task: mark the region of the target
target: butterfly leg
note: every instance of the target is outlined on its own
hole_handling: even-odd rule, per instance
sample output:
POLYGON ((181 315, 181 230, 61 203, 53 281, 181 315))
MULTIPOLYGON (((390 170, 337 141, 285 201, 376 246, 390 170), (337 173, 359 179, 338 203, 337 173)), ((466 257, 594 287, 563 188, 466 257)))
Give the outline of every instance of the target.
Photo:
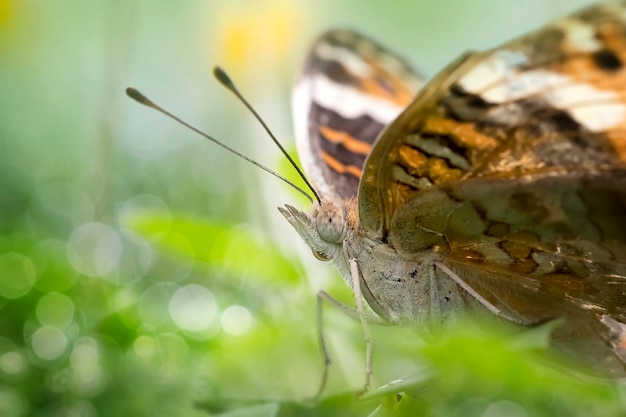
POLYGON ((325 300, 336 307, 348 316, 353 318, 358 319, 358 315, 357 311, 343 304, 324 291, 321 290, 317 292, 317 314, 318 334, 318 338, 324 361, 324 367, 321 381, 318 390, 311 400, 315 401, 320 397, 324 390, 327 383, 330 367, 332 361, 327 347, 324 329, 323 328, 323 305, 325 300))
MULTIPOLYGON (((328 378, 330 367, 332 363, 331 357, 327 347, 324 329, 323 328, 323 306, 325 301, 338 309, 347 316, 359 321, 360 321, 360 316, 358 310, 345 305, 323 290, 317 291, 317 312, 318 338, 324 361, 324 366, 322 378, 317 392, 312 398, 313 401, 319 399, 325 388, 328 378)), ((367 322, 382 325, 388 325, 390 324, 376 316, 369 315, 365 318, 367 322)))
POLYGON ((360 286, 361 280, 361 275, 359 270, 357 260, 354 258, 350 258, 349 264, 358 315, 363 331, 366 343, 366 359, 365 382, 363 390, 356 395, 360 395, 368 391, 370 386, 372 371, 372 356, 373 338, 364 313, 363 302, 363 298, 360 286))
POLYGON ((312 402, 318 400, 325 388, 328 378, 330 366, 332 361, 328 351, 323 326, 323 304, 324 300, 328 301, 342 309, 345 308, 351 312, 352 310, 340 303, 327 293, 321 290, 317 292, 317 315, 318 339, 323 356, 324 361, 322 378, 317 391, 312 398, 312 402))

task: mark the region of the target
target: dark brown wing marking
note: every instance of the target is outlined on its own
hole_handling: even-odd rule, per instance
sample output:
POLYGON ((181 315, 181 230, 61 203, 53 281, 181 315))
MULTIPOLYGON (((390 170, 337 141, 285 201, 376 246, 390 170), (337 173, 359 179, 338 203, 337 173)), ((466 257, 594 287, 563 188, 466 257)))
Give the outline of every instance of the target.
POLYGON ((388 52, 376 43, 354 32, 343 30, 329 31, 318 39, 313 46, 305 64, 302 76, 294 93, 294 116, 299 154, 308 175, 322 196, 334 200, 355 197, 365 157, 381 131, 412 99, 421 82, 406 62, 388 52))

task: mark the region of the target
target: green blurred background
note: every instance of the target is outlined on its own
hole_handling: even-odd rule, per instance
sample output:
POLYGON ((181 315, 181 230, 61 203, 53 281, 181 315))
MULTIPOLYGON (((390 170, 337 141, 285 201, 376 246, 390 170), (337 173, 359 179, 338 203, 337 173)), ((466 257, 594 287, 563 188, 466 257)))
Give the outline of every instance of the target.
MULTIPOLYGON (((286 202, 305 208, 307 203, 278 181, 124 96, 124 88, 131 84, 168 109, 270 167, 293 176, 260 127, 234 98, 211 78, 212 65, 223 65, 286 146, 293 150, 289 104, 290 90, 310 42, 324 29, 341 26, 360 30, 407 57, 428 78, 465 50, 493 47, 590 1, 409 1, 255 0, 158 2, 145 0, 0 0, 0 416, 201 416, 235 411, 233 415, 363 415, 419 411, 431 415, 551 415, 562 406, 582 415, 602 403, 603 411, 620 410, 622 394, 611 386, 583 385, 527 366, 507 343, 491 343, 484 349, 466 332, 436 349, 426 346, 412 329, 375 328, 375 386, 399 379, 417 390, 409 407, 397 407, 394 387, 369 400, 355 401, 351 393, 363 385, 364 342, 359 324, 328 308, 324 321, 334 363, 324 401, 313 407, 302 400, 316 391, 323 367, 316 336, 315 291, 322 288, 352 306, 351 294, 329 265, 317 263, 274 208, 286 202), (401 379, 429 363, 443 379, 424 372, 416 378, 401 379), (570 405, 558 389, 587 393, 570 405), (479 389, 472 381, 485 377, 479 389)), ((541 336, 526 345, 543 344, 541 336)))

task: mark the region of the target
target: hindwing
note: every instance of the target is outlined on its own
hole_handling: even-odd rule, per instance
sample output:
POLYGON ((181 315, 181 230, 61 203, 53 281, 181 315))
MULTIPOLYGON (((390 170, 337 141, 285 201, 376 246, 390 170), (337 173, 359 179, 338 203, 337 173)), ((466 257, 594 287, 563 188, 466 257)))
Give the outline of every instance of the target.
POLYGON ((422 83, 420 79, 405 61, 384 49, 364 36, 348 30, 333 30, 322 35, 312 47, 293 95, 293 114, 299 156, 310 179, 320 194, 327 199, 337 201, 356 196, 363 165, 373 143, 384 127, 390 122, 407 106, 422 83))

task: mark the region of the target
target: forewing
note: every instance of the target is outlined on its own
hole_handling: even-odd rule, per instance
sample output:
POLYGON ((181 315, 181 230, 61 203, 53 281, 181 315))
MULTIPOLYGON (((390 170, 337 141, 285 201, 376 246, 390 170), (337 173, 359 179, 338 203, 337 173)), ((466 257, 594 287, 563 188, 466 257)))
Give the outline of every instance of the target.
POLYGON ((385 125, 390 122, 409 104, 422 82, 406 62, 365 37, 349 30, 334 30, 324 34, 312 46, 293 95, 293 113, 298 152, 307 174, 322 197, 332 200, 350 198, 356 196, 365 156, 370 152, 371 146, 385 125))
POLYGON ((626 215, 626 7, 622 2, 591 7, 541 30, 488 52, 464 56, 425 86, 411 105, 385 130, 367 159, 359 191, 359 213, 361 224, 370 237, 386 241, 403 256, 418 256, 428 252, 440 253, 444 264, 505 316, 529 325, 559 317, 569 318, 555 336, 555 342, 578 355, 606 362, 602 367, 617 375, 624 375, 626 334, 626 215))
POLYGON ((591 7, 536 32, 488 52, 467 55, 454 63, 431 81, 400 116, 388 126, 367 159, 359 192, 359 209, 361 224, 370 235, 385 240, 388 236, 393 216, 399 207, 425 189, 475 178, 522 177, 526 175, 558 175, 562 172, 622 169, 626 158, 626 48, 626 7, 622 2, 591 7))

